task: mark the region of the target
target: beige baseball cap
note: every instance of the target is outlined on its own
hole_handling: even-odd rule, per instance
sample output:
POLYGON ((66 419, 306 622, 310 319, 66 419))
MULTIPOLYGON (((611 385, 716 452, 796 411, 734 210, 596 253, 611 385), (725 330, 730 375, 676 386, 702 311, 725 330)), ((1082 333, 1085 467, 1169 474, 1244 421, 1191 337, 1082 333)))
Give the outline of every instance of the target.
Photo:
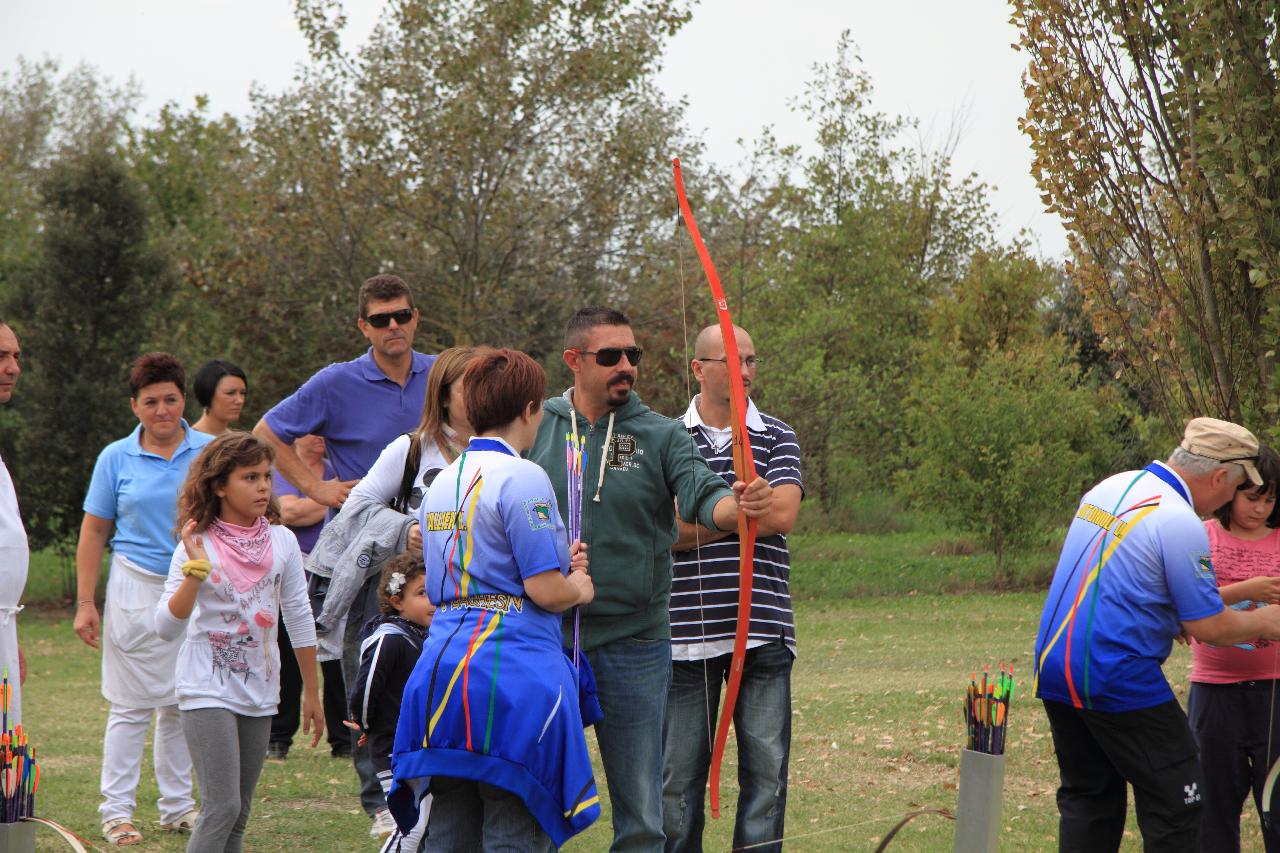
POLYGON ((1223 462, 1234 462, 1240 464, 1253 484, 1259 486, 1263 484, 1263 480, 1256 466, 1259 452, 1259 444, 1255 436, 1245 428, 1233 423, 1208 417, 1199 417, 1188 421, 1180 447, 1195 455, 1223 462))

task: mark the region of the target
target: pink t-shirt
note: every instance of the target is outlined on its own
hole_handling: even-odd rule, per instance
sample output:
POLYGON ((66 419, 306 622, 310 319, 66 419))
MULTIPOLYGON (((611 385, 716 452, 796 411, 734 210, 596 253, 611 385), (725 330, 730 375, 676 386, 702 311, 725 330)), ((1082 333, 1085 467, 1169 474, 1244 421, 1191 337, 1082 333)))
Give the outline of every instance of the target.
MULTIPOLYGON (((1219 684, 1280 678, 1280 656, 1271 641, 1257 639, 1239 646, 1214 646, 1192 640, 1192 681, 1219 684)), ((1271 530, 1264 538, 1254 541, 1241 539, 1224 530, 1215 518, 1205 522, 1211 549, 1211 558, 1218 585, 1222 587, 1258 576, 1280 576, 1280 528, 1271 530)), ((1232 606, 1236 609, 1254 609, 1257 605, 1251 601, 1244 601, 1232 606)))

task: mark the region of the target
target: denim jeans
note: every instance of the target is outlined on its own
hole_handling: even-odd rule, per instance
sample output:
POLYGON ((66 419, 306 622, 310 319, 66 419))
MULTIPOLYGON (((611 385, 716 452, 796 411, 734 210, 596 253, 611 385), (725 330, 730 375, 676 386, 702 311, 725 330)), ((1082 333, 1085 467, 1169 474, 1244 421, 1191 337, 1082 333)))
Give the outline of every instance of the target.
MULTIPOLYGON (((790 679, 794 656, 781 640, 747 650, 733 720, 738 752, 739 792, 732 847, 771 852, 782 851, 791 729, 791 702, 790 679)), ((702 836, 705 823, 704 804, 722 683, 727 681, 731 662, 730 653, 704 661, 674 662, 664 730, 663 821, 667 852, 682 853, 702 850, 702 836)))
POLYGON ((607 783, 614 835, 611 853, 654 853, 663 849, 662 812, 662 747, 665 700, 671 681, 670 641, 626 638, 605 644, 586 653, 596 679, 604 717, 595 727, 607 783))
POLYGON ((428 852, 460 853, 464 851, 514 853, 542 853, 551 849, 551 841, 519 796, 495 786, 466 779, 435 776, 431 783, 432 801, 425 846, 428 852))

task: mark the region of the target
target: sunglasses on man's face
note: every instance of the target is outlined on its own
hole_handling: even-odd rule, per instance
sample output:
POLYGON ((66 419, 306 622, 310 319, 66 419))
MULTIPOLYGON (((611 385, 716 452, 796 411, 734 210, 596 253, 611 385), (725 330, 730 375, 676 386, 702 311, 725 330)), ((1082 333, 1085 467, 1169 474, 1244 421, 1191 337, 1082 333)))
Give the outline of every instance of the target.
POLYGON ((631 366, 637 366, 640 362, 642 355, 642 349, 635 347, 622 348, 611 347, 593 351, 579 350, 580 354, 594 356, 600 366, 609 367, 617 365, 625 353, 631 366))
POLYGON ((402 309, 394 311, 369 315, 366 319, 369 324, 376 328, 387 328, 393 319, 400 326, 404 326, 413 320, 413 313, 412 309, 402 309))

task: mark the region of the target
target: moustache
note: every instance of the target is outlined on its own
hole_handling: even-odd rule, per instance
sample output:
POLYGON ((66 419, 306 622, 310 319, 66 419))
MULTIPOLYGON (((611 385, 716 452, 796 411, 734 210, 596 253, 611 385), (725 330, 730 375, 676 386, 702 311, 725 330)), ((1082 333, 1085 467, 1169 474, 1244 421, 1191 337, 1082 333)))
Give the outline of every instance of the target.
POLYGON ((627 385, 634 385, 634 377, 629 375, 622 375, 610 380, 607 384, 608 387, 612 387, 616 385, 626 384, 627 385))

